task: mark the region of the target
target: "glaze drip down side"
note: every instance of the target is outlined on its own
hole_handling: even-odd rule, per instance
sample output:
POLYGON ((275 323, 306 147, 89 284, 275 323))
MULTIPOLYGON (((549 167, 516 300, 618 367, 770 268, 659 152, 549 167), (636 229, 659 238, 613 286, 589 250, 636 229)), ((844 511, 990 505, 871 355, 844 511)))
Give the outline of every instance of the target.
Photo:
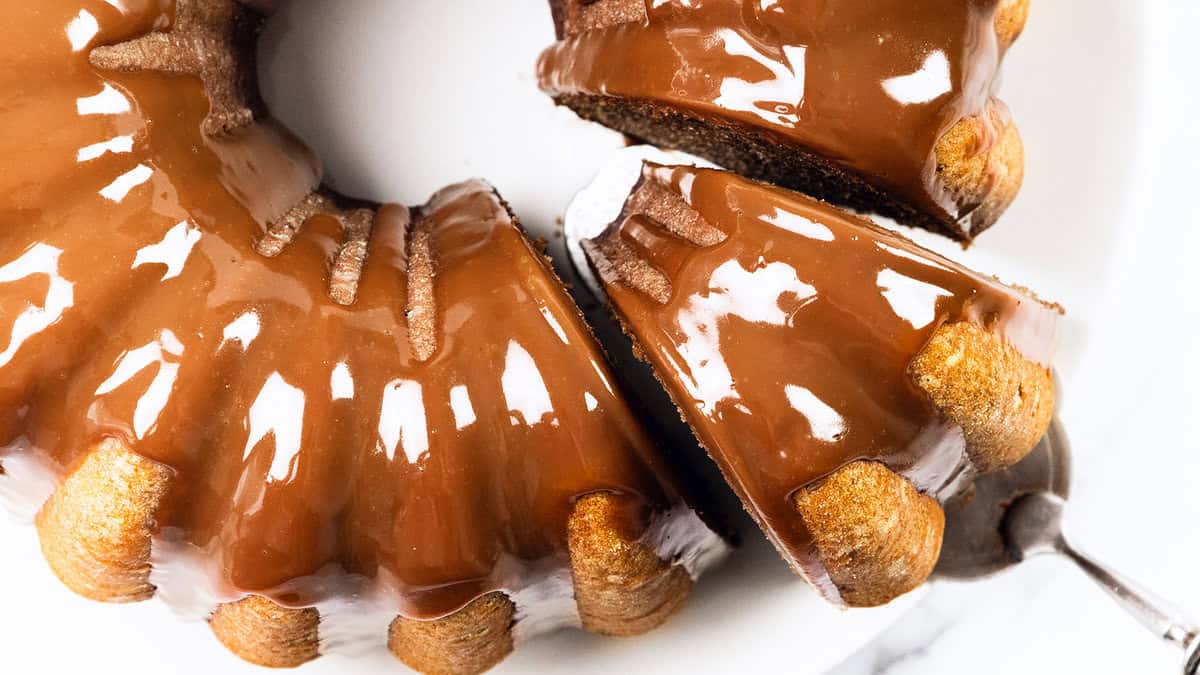
POLYGON ((715 170, 647 164, 618 221, 584 246, 622 322, 732 486, 790 562, 818 583, 824 572, 793 504, 796 493, 857 460, 878 460, 910 480, 922 492, 944 497, 972 473, 962 428, 943 416, 912 378, 911 365, 940 327, 963 322, 977 325, 1016 348, 1026 358, 1048 369, 1059 309, 968 270, 871 223, 807 197, 715 170))
POLYGON ((139 40, 180 28, 171 38, 203 50, 229 37, 211 28, 259 20, 236 4, 197 0, 183 11, 160 1, 43 0, 5 4, 0 16, 0 76, 5 92, 0 181, 0 464, 38 464, 63 477, 97 444, 109 438, 170 469, 170 489, 157 514, 158 553, 185 551, 222 602, 257 593, 294 608, 318 604, 353 583, 387 582, 399 592, 391 616, 440 618, 495 590, 519 594, 552 570, 568 575, 567 520, 578 497, 596 493, 620 495, 626 518, 642 526, 686 512, 652 443, 616 389, 599 348, 539 250, 532 247, 491 187, 477 180, 448 188, 419 209, 346 202, 318 190, 321 168, 302 143, 252 105, 214 78, 229 71, 220 54, 147 68, 139 40), (231 24, 204 12, 234 7, 231 24), (118 45, 97 59, 94 48, 118 45))

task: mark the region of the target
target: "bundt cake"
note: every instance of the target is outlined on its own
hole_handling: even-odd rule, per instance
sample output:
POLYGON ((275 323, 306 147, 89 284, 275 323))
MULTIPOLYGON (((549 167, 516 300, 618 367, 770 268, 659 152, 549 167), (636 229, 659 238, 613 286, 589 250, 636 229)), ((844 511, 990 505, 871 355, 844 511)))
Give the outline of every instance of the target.
POLYGON ((799 190, 825 200, 875 212, 968 241, 994 223, 1015 197, 1023 178, 1023 147, 1007 108, 992 94, 1003 53, 1023 29, 1029 0, 856 0, 746 2, 739 0, 549 0, 561 40, 543 53, 538 66, 540 85, 558 103, 636 139, 698 155, 741 174, 799 190))
MULTIPOLYGON (((973 476, 1014 464, 1034 447, 1050 424, 1055 390, 1049 366, 1060 308, 968 270, 874 224, 814 199, 717 170, 645 163, 612 224, 567 222, 568 229, 599 232, 582 245, 621 323, 748 510, 790 564, 834 603, 859 607, 883 604, 923 582, 939 555, 944 519, 939 503, 967 486, 973 476)), ((601 177, 609 193, 614 181, 601 177)))
POLYGON ((656 627, 681 605, 699 571, 726 548, 682 498, 683 490, 614 383, 599 347, 548 264, 489 185, 476 181, 447 188, 419 209, 355 201, 322 188, 320 166, 302 143, 266 114, 254 78, 254 45, 262 16, 234 0, 42 0, 3 3, 0 73, 6 90, 0 184, 0 493, 31 499, 35 477, 49 472, 56 480, 38 499, 37 525, 46 559, 67 587, 98 601, 137 601, 158 594, 205 617, 222 643, 252 663, 297 666, 327 651, 378 643, 424 673, 470 673, 486 670, 532 633, 571 623, 602 634, 629 635, 656 627))

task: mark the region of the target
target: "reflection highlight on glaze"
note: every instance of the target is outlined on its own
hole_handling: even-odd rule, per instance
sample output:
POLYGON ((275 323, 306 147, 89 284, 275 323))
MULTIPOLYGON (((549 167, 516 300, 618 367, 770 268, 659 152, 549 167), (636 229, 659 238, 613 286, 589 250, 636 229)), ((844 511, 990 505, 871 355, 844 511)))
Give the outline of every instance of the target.
POLYGON ((874 243, 880 250, 892 255, 929 268, 950 271, 951 267, 936 259, 923 257, 898 246, 879 241, 874 243))
POLYGON ((791 125, 799 124, 799 112, 804 100, 805 78, 805 47, 801 45, 781 45, 782 59, 763 54, 735 29, 724 29, 717 32, 715 39, 722 43, 727 56, 750 59, 763 68, 764 73, 745 78, 727 77, 720 81, 720 92, 713 102, 719 106, 756 115, 769 123, 791 125))
POLYGON ((721 355, 723 351, 722 332, 732 316, 753 323, 782 326, 790 319, 779 303, 785 298, 802 301, 815 295, 816 288, 800 281, 793 267, 780 263, 761 264, 754 269, 745 269, 739 261, 729 260, 714 269, 705 291, 691 296, 678 316, 678 326, 683 336, 678 353, 687 365, 685 371, 691 384, 690 391, 704 412, 713 413, 721 402, 739 398, 734 379, 721 355))
POLYGON ((833 233, 828 227, 813 220, 795 213, 784 211, 778 208, 773 208, 769 214, 761 216, 764 221, 774 226, 811 239, 828 242, 832 242, 835 238, 833 233))
POLYGON ((106 187, 100 190, 99 195, 112 202, 122 202, 133 189, 149 181, 153 174, 153 170, 145 164, 139 164, 138 166, 121 175, 106 187))
POLYGON ((430 448, 422 383, 410 380, 398 380, 391 383, 385 387, 382 398, 378 430, 380 442, 385 456, 390 460, 395 460, 397 448, 401 449, 409 464, 418 465, 430 448))
POLYGON ((950 65, 943 51, 934 51, 926 57, 919 70, 910 74, 884 80, 881 85, 888 95, 902 104, 909 105, 927 103, 952 92, 950 65))
POLYGON ((247 351, 261 331, 261 321, 258 313, 253 311, 247 311, 225 326, 222 333, 222 341, 218 348, 218 351, 227 344, 237 342, 243 351, 247 351))
POLYGON ((185 346, 171 330, 165 328, 154 342, 129 351, 119 360, 112 375, 95 390, 96 397, 111 394, 128 383, 141 373, 149 369, 157 369, 148 387, 138 398, 134 411, 132 428, 136 438, 142 439, 154 429, 171 396, 180 368, 179 360, 185 352, 185 346))
POLYGON ((356 391, 354 379, 349 367, 345 362, 339 362, 334 366, 330 376, 330 384, 331 400, 335 401, 348 400, 354 400, 356 391))
POLYGON ((99 115, 115 115, 129 113, 132 109, 129 99, 110 84, 105 83, 100 93, 94 95, 77 99, 76 104, 77 113, 82 116, 99 115))
POLYGON ((546 383, 533 358, 525 348, 515 341, 510 341, 507 350, 501 380, 502 390, 514 425, 533 426, 554 417, 554 409, 546 383))
POLYGON ((294 463, 302 448, 305 405, 306 397, 301 389, 287 382, 277 371, 268 377, 248 410, 247 418, 249 433, 243 453, 243 461, 248 460, 252 454, 269 437, 273 442, 271 461, 267 476, 270 480, 288 482, 294 469, 294 463))
POLYGON ((113 139, 90 145, 80 149, 77 154, 76 158, 78 162, 82 163, 94 160, 104 156, 106 154, 126 154, 132 152, 133 146, 133 136, 120 136, 113 139))
POLYGON ((99 32, 99 24, 94 16, 86 10, 81 10, 76 18, 67 25, 66 34, 73 50, 78 52, 88 47, 99 32))
POLYGON ((0 267, 0 285, 9 284, 36 276, 45 275, 49 283, 41 306, 31 305, 24 308, 13 321, 7 346, 0 354, 0 366, 8 365, 25 342, 51 326, 63 316, 64 312, 74 306, 74 284, 59 275, 59 265, 63 250, 38 242, 18 258, 0 267))
POLYGON ((466 385, 456 385, 450 389, 450 403, 452 411, 454 415, 456 429, 460 431, 474 424, 477 420, 476 414, 472 405, 468 389, 466 385))
POLYGON ((188 221, 182 221, 166 232, 161 242, 143 247, 137 253, 131 269, 136 269, 144 265, 153 264, 160 264, 167 267, 159 281, 165 281, 180 276, 192 251, 201 238, 201 231, 188 221))
POLYGON ((810 390, 798 385, 790 384, 785 387, 785 394, 792 407, 806 419, 810 427, 810 433, 814 439, 828 443, 833 443, 838 441, 846 431, 846 423, 844 418, 835 410, 819 398, 810 390))
POLYGON ((897 316, 909 323, 913 328, 922 329, 932 324, 937 317, 937 302, 939 298, 951 297, 952 293, 943 287, 907 276, 892 269, 885 269, 878 272, 876 282, 882 296, 888 303, 897 316))
POLYGON ((569 344, 569 340, 563 327, 553 315, 548 307, 540 306, 539 311, 547 323, 551 328, 555 334, 563 344, 569 344))

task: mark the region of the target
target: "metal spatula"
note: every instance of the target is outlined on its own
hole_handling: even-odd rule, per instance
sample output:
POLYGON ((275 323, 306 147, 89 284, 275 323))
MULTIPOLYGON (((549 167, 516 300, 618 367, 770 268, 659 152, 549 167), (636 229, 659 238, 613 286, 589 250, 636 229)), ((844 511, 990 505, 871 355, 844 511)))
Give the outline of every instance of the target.
POLYGON ((1200 670, 1200 630, 1165 601, 1073 547, 1063 533, 1062 516, 1068 500, 1071 465, 1071 450, 1064 428, 1056 417, 1047 434, 1030 456, 1009 470, 979 478, 973 491, 946 505, 947 523, 942 555, 936 573, 948 578, 973 579, 989 575, 1037 555, 1054 554, 1069 560, 1092 579, 1143 625, 1161 638, 1180 646, 1186 653, 1184 675, 1196 675, 1200 670))

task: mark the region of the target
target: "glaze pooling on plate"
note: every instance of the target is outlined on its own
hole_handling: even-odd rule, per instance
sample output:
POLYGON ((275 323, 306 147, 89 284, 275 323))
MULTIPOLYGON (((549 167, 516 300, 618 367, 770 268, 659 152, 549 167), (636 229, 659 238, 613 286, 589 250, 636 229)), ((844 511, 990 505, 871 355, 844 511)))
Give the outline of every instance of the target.
POLYGON ((977 324, 1016 348, 1024 357, 1045 367, 1052 355, 1059 309, 925 250, 901 236, 808 197, 753 182, 727 172, 647 163, 620 216, 604 233, 584 244, 616 311, 727 478, 788 560, 820 586, 824 575, 809 534, 793 503, 796 492, 858 460, 877 460, 910 479, 919 491, 948 497, 971 475, 963 430, 940 411, 912 379, 911 364, 941 326, 961 322, 977 324))
POLYGON ((552 95, 591 94, 661 104, 739 123, 815 152, 823 160, 848 168, 883 189, 953 221, 964 219, 981 204, 963 200, 940 182, 934 149, 940 137, 958 121, 984 112, 990 102, 997 117, 982 115, 985 143, 994 142, 1007 122, 1007 109, 990 95, 1004 50, 993 27, 999 0, 885 0, 881 2, 815 2, 811 0, 744 2, 737 0, 646 1, 644 20, 586 31, 567 37, 544 53, 539 64, 540 86, 552 95))
MULTIPOLYGON (((173 3, 44 0, 4 5, 0 63, 6 99, 0 197, 0 465, 65 475, 97 441, 111 437, 172 470, 172 487, 159 513, 156 580, 199 613, 250 592, 296 607, 336 602, 347 592, 383 597, 380 617, 442 617, 495 589, 511 593, 523 618, 541 611, 521 598, 561 604, 571 596, 565 529, 575 499, 598 491, 620 495, 630 520, 689 537, 662 547, 696 574, 704 553, 724 547, 683 504, 653 444, 614 385, 600 349, 543 257, 528 241, 491 187, 477 180, 445 189, 422 208, 366 205, 315 192, 320 166, 299 140, 256 109, 256 97, 210 79, 233 68, 219 59, 163 63, 162 72, 101 70, 88 57, 96 46, 124 43, 186 21, 256 21, 240 8, 223 17, 176 13, 173 3)), ((546 627, 579 621, 573 607, 554 609, 546 627)), ((222 34, 186 33, 201 52, 222 34)), ((0 490, 14 495, 14 475, 0 474, 0 490)), ((369 626, 370 640, 384 640, 386 624, 369 626)))

